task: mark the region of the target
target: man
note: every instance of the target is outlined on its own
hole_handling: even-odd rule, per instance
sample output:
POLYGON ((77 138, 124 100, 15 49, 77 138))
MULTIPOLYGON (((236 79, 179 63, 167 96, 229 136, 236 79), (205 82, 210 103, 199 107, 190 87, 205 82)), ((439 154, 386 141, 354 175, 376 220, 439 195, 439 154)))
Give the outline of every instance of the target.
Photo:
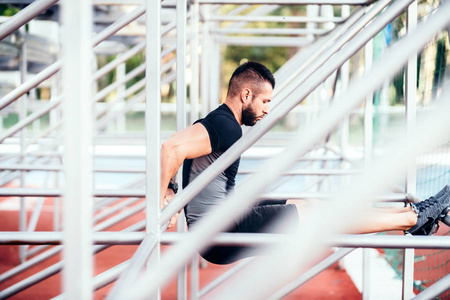
MULTIPOLYGON (((177 190, 175 178, 178 169, 183 163, 183 186, 189 184, 242 136, 241 125, 252 126, 270 112, 269 105, 275 85, 275 80, 272 74, 264 65, 254 62, 246 62, 237 68, 231 77, 225 102, 207 116, 169 138, 161 147, 161 207, 167 205, 173 197, 177 190)), ((428 235, 435 232, 439 219, 448 212, 450 203, 450 187, 448 185, 436 195, 422 202, 403 208, 370 210, 363 223, 353 233, 367 233, 394 230, 403 230, 412 234, 428 235)), ((266 232, 273 222, 281 216, 288 221, 290 226, 295 226, 305 219, 310 202, 295 200, 274 200, 270 201, 262 201, 247 210, 244 216, 236 220, 229 232, 266 232)), ((185 207, 187 223, 190 226, 207 214, 212 206, 220 204, 234 187, 239 164, 238 159, 216 178, 185 207)), ((232 247, 216 246, 200 254, 208 261, 219 264, 230 263, 247 255, 243 247, 232 247)), ((170 220, 169 228, 175 225, 178 215, 170 220)))

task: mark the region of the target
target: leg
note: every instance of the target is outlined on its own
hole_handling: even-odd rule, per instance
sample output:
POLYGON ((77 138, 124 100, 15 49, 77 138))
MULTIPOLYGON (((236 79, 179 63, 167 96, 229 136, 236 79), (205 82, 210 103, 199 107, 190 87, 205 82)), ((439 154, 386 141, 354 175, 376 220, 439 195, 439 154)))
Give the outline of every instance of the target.
MULTIPOLYGON (((363 217, 362 215, 360 225, 351 232, 347 233, 360 234, 396 230, 408 230, 417 223, 417 214, 413 211, 411 207, 405 207, 403 208, 370 208, 365 211, 363 217)), ((325 203, 318 200, 309 199, 307 200, 288 200, 286 204, 295 204, 298 212, 300 222, 300 226, 306 221, 311 209, 319 207, 325 203)))
POLYGON ((404 231, 409 229, 416 224, 417 220, 417 214, 409 207, 399 212, 394 212, 390 209, 386 209, 386 212, 382 212, 383 209, 375 209, 377 210, 369 209, 364 215, 364 220, 352 233, 360 234, 396 230, 400 230, 404 231))

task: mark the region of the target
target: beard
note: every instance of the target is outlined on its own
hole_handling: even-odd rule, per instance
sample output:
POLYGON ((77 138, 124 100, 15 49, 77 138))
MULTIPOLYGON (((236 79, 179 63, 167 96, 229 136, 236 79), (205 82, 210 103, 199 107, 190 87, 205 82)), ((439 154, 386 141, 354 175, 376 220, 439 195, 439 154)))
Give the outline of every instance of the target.
POLYGON ((242 124, 248 126, 252 126, 256 124, 258 117, 254 110, 253 110, 251 106, 247 106, 246 108, 242 110, 242 124))

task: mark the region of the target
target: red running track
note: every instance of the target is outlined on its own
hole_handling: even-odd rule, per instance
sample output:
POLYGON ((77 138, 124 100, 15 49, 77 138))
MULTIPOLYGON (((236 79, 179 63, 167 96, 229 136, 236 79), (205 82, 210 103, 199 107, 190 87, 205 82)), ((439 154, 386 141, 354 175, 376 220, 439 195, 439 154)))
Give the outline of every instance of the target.
MULTIPOLYGON (((339 268, 338 264, 335 264, 285 298, 286 299, 344 299, 348 300, 361 299, 361 295, 346 272, 339 268)), ((138 246, 113 246, 94 256, 95 276, 132 257, 138 246)), ((56 274, 37 284, 11 297, 10 299, 49 299, 60 294, 62 290, 61 285, 61 274, 56 274)), ((0 231, 18 231, 18 198, 0 198, 0 231)), ((18 246, 0 246, 0 272, 2 273, 18 265, 19 261, 18 246)), ((26 271, 0 284, 0 291, 60 261, 61 256, 57 255, 26 271)), ((206 268, 200 268, 200 288, 202 288, 229 269, 233 265, 223 266, 208 264, 206 268)), ((53 199, 46 199, 41 216, 37 225, 37 231, 51 231, 53 222, 53 199)), ((113 231, 118 231, 143 219, 145 214, 140 213, 109 229, 113 231)), ((176 299, 176 282, 174 281, 162 291, 162 300, 176 299)), ((95 292, 95 299, 104 299, 112 287, 111 284, 95 292)), ((27 199, 28 219, 33 205, 33 200, 27 199)), ((213 293, 204 298, 214 299, 213 293)), ((190 278, 188 272, 188 288, 190 278)), ((190 295, 188 290, 188 300, 190 295)))

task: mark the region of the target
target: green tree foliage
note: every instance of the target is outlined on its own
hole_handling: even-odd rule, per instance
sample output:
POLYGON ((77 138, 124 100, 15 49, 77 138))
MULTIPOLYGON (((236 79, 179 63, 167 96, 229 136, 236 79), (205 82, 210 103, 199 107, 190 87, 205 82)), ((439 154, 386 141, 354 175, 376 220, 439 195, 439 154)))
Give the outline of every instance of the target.
POLYGON ((19 10, 16 8, 15 8, 10 5, 4 4, 0 4, 0 15, 3 16, 12 16, 16 14, 19 10))
MULTIPOLYGON (((296 48, 280 47, 263 47, 231 46, 231 45, 224 48, 224 61, 222 73, 223 80, 222 84, 223 88, 227 86, 227 80, 236 67, 237 67, 242 63, 249 60, 259 62, 265 65, 273 72, 277 71, 297 50, 296 48)), ((271 15, 280 16, 291 16, 306 15, 305 6, 282 6, 271 13, 271 15)), ((245 27, 250 28, 293 28, 299 26, 298 24, 288 23, 260 22, 252 22, 245 27)), ((221 13, 227 13, 238 7, 235 5, 226 5, 222 8, 221 13)), ((257 6, 253 6, 241 14, 247 14, 250 10, 259 8, 257 6)), ((249 36, 244 34, 236 34, 235 36, 249 36)))

